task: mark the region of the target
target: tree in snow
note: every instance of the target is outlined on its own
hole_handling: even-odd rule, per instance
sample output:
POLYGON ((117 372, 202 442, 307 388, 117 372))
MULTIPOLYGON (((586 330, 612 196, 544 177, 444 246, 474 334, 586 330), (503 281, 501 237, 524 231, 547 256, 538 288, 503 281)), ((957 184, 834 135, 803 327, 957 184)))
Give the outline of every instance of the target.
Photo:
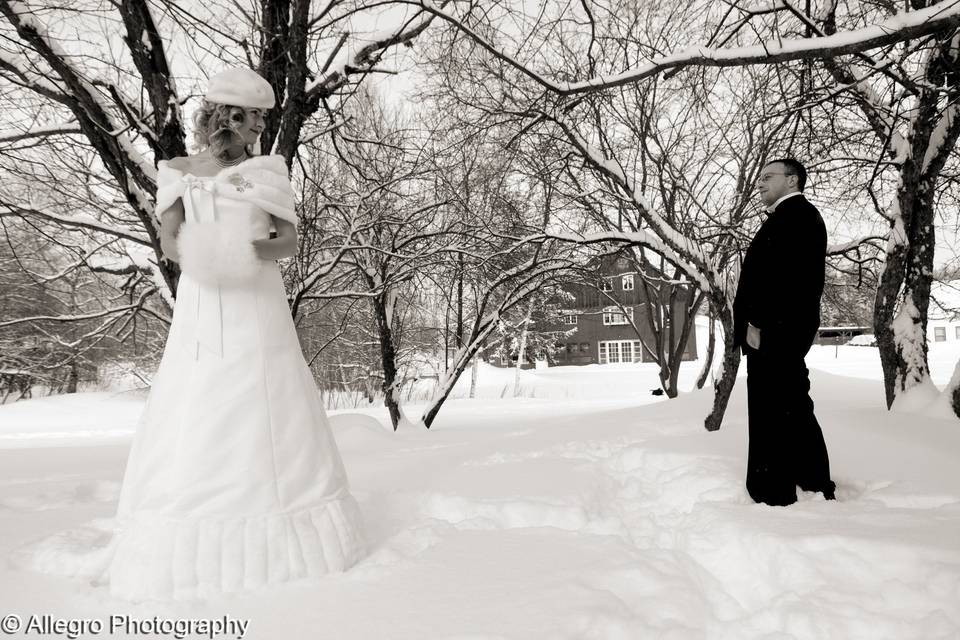
POLYGON ((436 138, 441 149, 436 161, 445 168, 436 172, 438 194, 470 232, 459 235, 445 263, 446 269, 437 281, 441 290, 447 282, 456 284, 456 313, 457 345, 421 419, 429 428, 460 377, 479 354, 492 345, 503 322, 528 326, 537 314, 537 296, 549 296, 550 289, 570 279, 588 257, 574 245, 549 237, 543 232, 574 203, 554 193, 553 187, 563 166, 531 162, 528 150, 509 145, 510 128, 489 124, 477 127, 461 121, 461 112, 448 106, 449 95, 424 101, 441 124, 436 138))
MULTIPOLYGON (((346 23, 360 7, 355 2, 331 2, 319 8, 304 0, 273 0, 236 4, 216 2, 198 5, 173 2, 156 5, 130 0, 107 4, 91 0, 68 6, 41 1, 1 0, 0 27, 5 42, 0 49, 0 107, 5 113, 5 130, 0 136, 0 171, 14 171, 31 185, 45 184, 44 199, 32 199, 33 188, 15 192, 5 186, 0 198, 0 214, 30 219, 51 233, 87 231, 116 241, 103 251, 125 259, 112 268, 121 272, 138 272, 143 295, 159 295, 170 308, 176 294, 178 267, 162 255, 153 201, 156 161, 187 154, 187 125, 182 106, 202 91, 205 76, 230 65, 253 67, 273 85, 278 107, 269 112, 261 143, 262 151, 282 154, 292 169, 300 144, 342 124, 341 108, 357 84, 377 71, 384 52, 414 39, 434 18, 414 9, 385 32, 351 35, 346 23)), ((111 313, 126 313, 126 306, 111 313)))
POLYGON ((294 295, 300 305, 312 300, 355 299, 369 306, 372 339, 379 347, 380 390, 395 430, 403 420, 399 394, 408 377, 404 372, 417 352, 404 349, 406 339, 412 339, 423 319, 416 314, 417 308, 430 309, 425 295, 434 290, 432 279, 442 272, 469 229, 436 188, 430 150, 418 131, 386 113, 389 108, 369 92, 343 112, 350 118, 329 143, 308 145, 312 154, 326 154, 323 170, 311 172, 311 182, 306 191, 306 202, 319 201, 326 210, 315 232, 334 239, 332 247, 336 260, 304 250, 299 259, 306 268, 324 272, 322 279, 306 273, 294 295))
MULTIPOLYGON (((885 371, 888 402, 900 391, 927 380, 924 327, 933 249, 933 204, 941 171, 953 152, 960 123, 956 117, 957 27, 960 22, 960 4, 950 0, 938 3, 915 2, 904 9, 867 3, 797 7, 787 2, 752 8, 690 1, 665 11, 656 6, 631 5, 615 10, 601 3, 586 2, 576 6, 547 3, 536 13, 525 14, 510 2, 493 2, 482 11, 428 8, 450 27, 439 46, 455 59, 473 61, 457 78, 481 82, 485 114, 519 122, 518 136, 553 124, 589 166, 616 188, 618 199, 640 212, 641 225, 622 236, 620 241, 658 248, 705 290, 715 317, 729 316, 729 260, 705 250, 694 234, 674 223, 662 204, 649 199, 648 182, 664 174, 636 160, 617 143, 618 131, 641 102, 624 89, 630 86, 643 95, 657 95, 656 84, 681 78, 700 95, 699 101, 753 99, 755 85, 730 83, 728 92, 716 91, 719 77, 707 67, 764 67, 775 72, 761 75, 788 83, 780 87, 781 121, 794 129, 770 126, 767 133, 778 133, 777 150, 792 150, 803 115, 825 110, 835 116, 835 106, 852 97, 889 153, 889 159, 866 156, 876 169, 865 177, 869 186, 890 162, 897 167, 899 182, 893 207, 877 206, 889 223, 889 244, 874 315, 885 371), (871 83, 887 83, 891 98, 885 101, 871 83), (835 79, 829 86, 817 86, 824 69, 835 79)), ((727 349, 714 412, 706 426, 717 429, 740 357, 727 349)), ((835 143, 844 141, 832 116, 820 134, 835 143)), ((671 104, 656 100, 654 126, 672 115, 671 104)), ((749 173, 728 192, 749 193, 753 177, 749 173)), ((668 149, 672 158, 689 152, 688 147, 668 149)), ((641 128, 641 142, 658 126, 641 128)), ((849 246, 831 252, 847 254, 849 246)), ((446 83, 455 92, 457 82, 446 83)))
POLYGON ((105 365, 125 366, 129 363, 151 364, 165 332, 164 319, 148 306, 149 296, 137 293, 131 281, 142 276, 135 272, 129 273, 123 286, 115 286, 116 276, 112 267, 101 256, 65 242, 63 238, 44 234, 22 220, 12 218, 2 222, 8 241, 0 245, 0 402, 14 392, 21 397, 29 397, 36 386, 50 393, 74 393, 83 384, 97 382, 98 370, 105 365))
MULTIPOLYGON (((876 202, 876 213, 886 221, 889 228, 884 266, 880 272, 873 321, 883 368, 887 403, 890 407, 898 395, 919 385, 931 385, 927 360, 926 326, 933 269, 936 232, 936 210, 940 191, 945 185, 944 169, 949 162, 957 166, 956 143, 960 134, 960 30, 953 24, 873 55, 861 55, 848 60, 827 59, 823 63, 838 88, 848 88, 850 100, 843 106, 858 110, 864 124, 874 136, 873 163, 864 163, 863 171, 870 171, 870 184, 887 179, 896 185, 893 192, 882 193, 885 200, 876 202)), ((852 17, 840 15, 837 5, 829 6, 814 29, 819 37, 828 37, 837 32, 839 22, 852 17)), ((952 388, 954 410, 960 416, 960 391, 952 388)), ((925 2, 913 2, 914 10, 928 10, 925 2)))

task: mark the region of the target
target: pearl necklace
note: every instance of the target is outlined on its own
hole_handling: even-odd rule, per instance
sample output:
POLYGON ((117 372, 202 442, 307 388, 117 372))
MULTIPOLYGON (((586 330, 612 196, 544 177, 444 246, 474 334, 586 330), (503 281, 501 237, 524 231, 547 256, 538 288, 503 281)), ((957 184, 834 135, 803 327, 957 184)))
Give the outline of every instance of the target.
POLYGON ((215 155, 214 158, 216 162, 220 167, 224 168, 231 167, 235 166, 248 159, 248 154, 244 151, 240 156, 233 160, 224 161, 220 157, 215 155))

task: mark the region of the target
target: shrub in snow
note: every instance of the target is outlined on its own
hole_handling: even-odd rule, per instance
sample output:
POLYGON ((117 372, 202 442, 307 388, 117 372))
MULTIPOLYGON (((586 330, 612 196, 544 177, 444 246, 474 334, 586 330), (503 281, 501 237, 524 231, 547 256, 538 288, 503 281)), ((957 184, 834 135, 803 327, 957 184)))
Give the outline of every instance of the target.
POLYGON ((844 344, 847 346, 877 347, 875 335, 871 334, 864 334, 853 338, 844 344))

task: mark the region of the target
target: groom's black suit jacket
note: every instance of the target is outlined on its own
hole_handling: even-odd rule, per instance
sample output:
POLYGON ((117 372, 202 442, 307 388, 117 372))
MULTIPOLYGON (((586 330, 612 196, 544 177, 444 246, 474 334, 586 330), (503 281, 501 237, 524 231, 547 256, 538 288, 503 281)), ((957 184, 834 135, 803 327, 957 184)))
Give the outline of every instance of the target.
POLYGON ((735 346, 745 346, 748 322, 761 330, 761 352, 804 356, 814 341, 819 326, 820 300, 824 283, 827 236, 824 222, 818 210, 801 194, 782 201, 761 226, 749 247, 744 258, 734 304, 735 346))

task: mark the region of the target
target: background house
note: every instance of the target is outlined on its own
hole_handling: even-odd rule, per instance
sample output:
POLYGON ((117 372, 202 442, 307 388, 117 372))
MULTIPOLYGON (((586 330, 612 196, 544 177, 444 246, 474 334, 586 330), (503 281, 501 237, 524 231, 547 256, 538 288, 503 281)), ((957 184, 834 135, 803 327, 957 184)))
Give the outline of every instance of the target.
POLYGON ((952 280, 945 282, 934 282, 931 287, 930 302, 928 311, 927 334, 927 344, 937 342, 960 342, 960 280, 952 280))
MULTIPOLYGON (((573 297, 573 304, 562 319, 563 328, 576 330, 562 340, 552 358, 554 364, 565 365, 603 364, 629 362, 653 362, 657 343, 655 327, 663 327, 665 337, 670 335, 669 329, 672 318, 676 326, 673 344, 677 344, 682 325, 687 313, 687 301, 694 292, 690 288, 674 289, 674 303, 670 305, 670 289, 681 285, 658 284, 658 289, 650 300, 634 261, 618 255, 600 259, 595 266, 596 286, 589 283, 570 283, 562 287, 573 297)), ((683 360, 697 359, 696 332, 691 330, 685 344, 683 360)), ((659 277, 658 273, 647 277, 659 277)))

